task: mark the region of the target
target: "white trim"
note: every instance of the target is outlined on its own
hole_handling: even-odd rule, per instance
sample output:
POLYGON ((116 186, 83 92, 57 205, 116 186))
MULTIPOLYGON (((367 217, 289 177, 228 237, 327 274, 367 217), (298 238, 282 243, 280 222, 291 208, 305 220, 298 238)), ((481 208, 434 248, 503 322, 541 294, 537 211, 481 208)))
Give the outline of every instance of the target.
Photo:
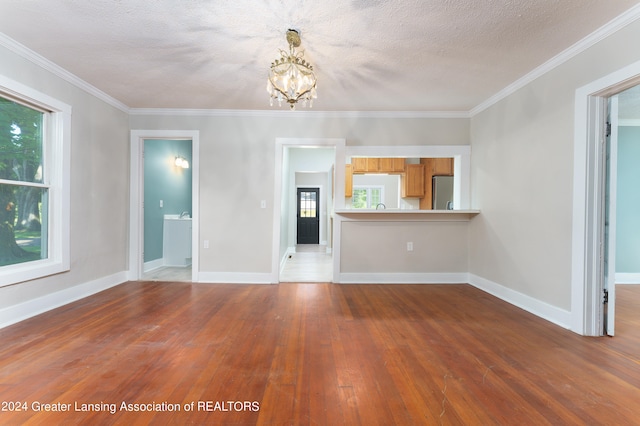
POLYGON ((129 280, 140 280, 143 261, 142 255, 143 241, 143 219, 141 211, 143 196, 143 160, 142 155, 143 143, 144 139, 160 139, 191 140, 192 148, 192 210, 191 214, 192 220, 192 281, 197 282, 199 278, 199 220, 200 216, 199 207, 199 144, 199 130, 130 130, 130 136, 130 182, 129 249, 129 280))
POLYGON ((640 18, 640 5, 636 5, 546 62, 468 111, 290 111, 282 109, 264 110, 234 110, 200 109, 142 108, 131 108, 66 70, 0 32, 0 44, 15 53, 124 112, 134 115, 187 116, 218 116, 222 117, 237 116, 259 116, 264 117, 303 116, 347 118, 470 118, 481 112, 517 91, 531 82, 574 57, 602 40, 640 18))
POLYGON ((571 329, 571 312, 559 308, 494 282, 473 274, 469 274, 469 283, 475 287, 541 318, 567 329, 571 329))
POLYGON ((78 285, 17 304, 8 307, 0 310, 0 329, 59 307, 63 306, 105 290, 114 287, 127 281, 127 276, 126 272, 122 272, 78 285))
POLYGON ((549 72, 583 52, 609 36, 637 20, 640 18, 640 5, 636 5, 568 48, 517 80, 492 96, 469 111, 470 118, 474 116, 509 96, 538 78, 543 75, 549 72))
POLYGON ((71 129, 72 107, 52 97, 20 83, 0 75, 0 92, 5 93, 17 100, 27 101, 34 106, 50 112, 45 113, 46 127, 47 133, 43 142, 43 164, 48 170, 47 186, 49 190, 49 200, 48 223, 42 223, 42 232, 48 232, 48 258, 34 261, 3 266, 0 270, 0 287, 64 272, 70 269, 70 175, 71 129))
POLYGON ((470 114, 465 111, 317 111, 309 110, 305 111, 297 110, 293 111, 280 109, 266 110, 233 110, 211 109, 181 109, 159 108, 131 108, 128 112, 132 115, 163 116, 201 116, 224 117, 266 117, 271 118, 296 116, 301 117, 328 118, 391 118, 396 119, 400 118, 404 119, 409 118, 421 119, 428 118, 434 119, 447 118, 470 118, 470 114))
POLYGON ((94 96, 108 104, 126 113, 130 111, 129 107, 116 99, 83 80, 61 67, 35 52, 5 35, 4 33, 0 32, 0 44, 9 50, 27 60, 59 77, 86 92, 94 96))
POLYGON ((224 284, 272 284, 272 274, 270 273, 231 272, 201 272, 199 275, 199 283, 224 284))
POLYGON ((147 272, 160 268, 164 266, 164 258, 161 258, 146 262, 143 265, 143 272, 147 272))
POLYGON ((636 85, 640 82, 640 60, 577 89, 575 93, 574 140, 573 212, 571 286, 571 329, 578 333, 588 335, 601 335, 602 310, 598 290, 601 284, 601 277, 598 258, 599 254, 600 240, 599 232, 601 208, 601 156, 600 142, 601 126, 605 123, 602 119, 606 111, 606 98, 636 85))
POLYGON ((640 284, 640 273, 622 273, 619 272, 615 274, 615 276, 616 286, 621 284, 625 285, 630 284, 640 284))
POLYGON ((280 262, 280 266, 279 271, 281 275, 283 271, 287 261, 289 257, 296 253, 296 249, 297 248, 289 246, 291 247, 288 247, 283 256, 280 262))
POLYGON ((468 282, 468 273, 407 273, 400 272, 396 273, 339 273, 338 277, 340 284, 460 284, 468 282))

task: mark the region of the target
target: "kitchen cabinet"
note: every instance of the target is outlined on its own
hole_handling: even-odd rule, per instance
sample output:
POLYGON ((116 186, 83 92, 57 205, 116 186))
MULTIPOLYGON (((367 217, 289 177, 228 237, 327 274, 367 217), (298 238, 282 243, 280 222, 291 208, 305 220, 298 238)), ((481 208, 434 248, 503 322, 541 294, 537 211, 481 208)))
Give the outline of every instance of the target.
POLYGON ((425 196, 425 164, 405 164, 405 171, 402 175, 401 197, 416 197, 421 198, 425 196))
POLYGON ((454 176, 453 162, 453 158, 434 158, 433 165, 433 171, 432 176, 454 176))
POLYGON ((352 172, 355 173, 367 173, 368 171, 368 159, 363 157, 353 157, 351 160, 352 172))
POLYGON ((389 158, 367 157, 352 157, 351 162, 353 168, 352 172, 357 174, 364 173, 400 173, 404 172, 405 158, 389 158))
POLYGON ((379 158, 378 167, 378 171, 382 173, 400 173, 404 172, 405 166, 405 158, 379 158))
POLYGON ((346 164, 345 167, 345 197, 352 197, 353 191, 353 165, 351 164, 346 164))
POLYGON ((432 181, 434 176, 454 176, 454 158, 421 158, 420 163, 425 165, 425 192, 424 197, 420 199, 420 204, 419 206, 420 210, 429 210, 433 209, 433 202, 432 181))

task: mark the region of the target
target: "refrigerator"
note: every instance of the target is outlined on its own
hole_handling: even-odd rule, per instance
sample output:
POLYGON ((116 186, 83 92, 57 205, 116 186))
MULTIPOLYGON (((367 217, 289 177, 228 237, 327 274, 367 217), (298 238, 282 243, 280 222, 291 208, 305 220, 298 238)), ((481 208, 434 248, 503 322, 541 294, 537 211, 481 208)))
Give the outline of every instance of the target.
POLYGON ((453 176, 434 176, 432 184, 432 205, 434 210, 453 210, 453 176))

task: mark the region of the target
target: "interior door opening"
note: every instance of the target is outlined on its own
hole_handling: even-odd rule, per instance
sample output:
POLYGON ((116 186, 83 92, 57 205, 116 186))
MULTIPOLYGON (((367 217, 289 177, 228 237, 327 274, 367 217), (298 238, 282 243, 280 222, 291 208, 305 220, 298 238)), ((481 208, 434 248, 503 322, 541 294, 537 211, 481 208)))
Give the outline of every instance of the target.
POLYGON ((605 302, 603 309, 603 335, 615 336, 616 303, 618 296, 617 287, 626 284, 640 284, 640 259, 637 255, 640 251, 640 225, 637 220, 637 212, 640 207, 640 196, 637 190, 637 183, 640 176, 637 165, 640 160, 640 84, 609 97, 607 118, 605 151, 604 220, 603 290, 605 302))
POLYGON ((275 193, 276 214, 274 216, 274 255, 273 260, 274 282, 333 282, 336 258, 334 242, 333 211, 337 198, 344 199, 344 189, 335 185, 337 175, 344 171, 344 163, 337 165, 339 161, 337 153, 344 151, 344 139, 277 139, 275 162, 276 166, 275 193))
POLYGON ((143 139, 143 202, 142 206, 143 218, 143 254, 142 279, 152 281, 192 281, 192 213, 193 209, 192 196, 192 177, 191 166, 193 162, 192 141, 185 139, 143 139))
POLYGON ((199 131, 179 130, 131 130, 130 136, 131 156, 130 184, 129 273, 129 280, 180 281, 198 281, 199 259, 198 237, 199 231, 199 131), (165 228, 173 230, 168 246, 172 248, 170 255, 165 255, 165 228), (164 267, 174 268, 166 273, 160 274, 164 267), (170 227, 165 226, 165 221, 171 221, 170 227), (179 276, 171 273, 180 271, 179 276))

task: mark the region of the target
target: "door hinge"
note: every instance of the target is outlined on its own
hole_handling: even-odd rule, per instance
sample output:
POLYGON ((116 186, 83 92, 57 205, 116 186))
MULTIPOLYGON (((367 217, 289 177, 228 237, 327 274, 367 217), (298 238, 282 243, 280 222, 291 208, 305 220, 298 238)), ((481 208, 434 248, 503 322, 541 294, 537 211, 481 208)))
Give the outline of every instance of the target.
POLYGON ((612 123, 608 122, 606 124, 606 135, 604 136, 609 137, 611 134, 611 124, 612 123))
POLYGON ((608 304, 609 298, 609 293, 607 289, 603 289, 602 303, 604 304, 608 304))

